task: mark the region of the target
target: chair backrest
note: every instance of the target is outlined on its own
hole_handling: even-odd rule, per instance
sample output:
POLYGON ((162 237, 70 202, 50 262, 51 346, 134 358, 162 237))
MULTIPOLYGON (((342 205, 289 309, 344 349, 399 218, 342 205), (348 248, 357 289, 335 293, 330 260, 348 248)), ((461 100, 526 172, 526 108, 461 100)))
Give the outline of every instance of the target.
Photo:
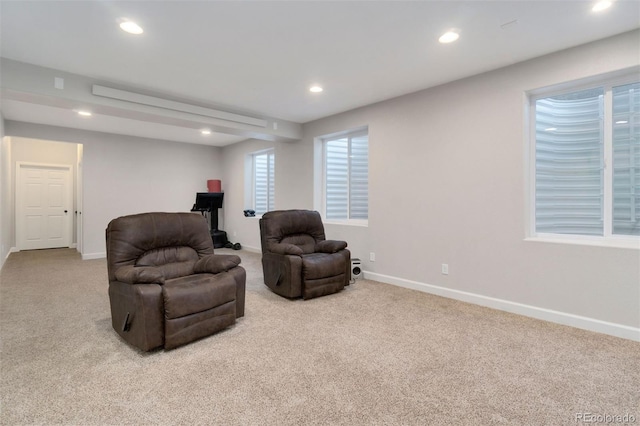
POLYGON ((326 239, 324 229, 320 215, 317 211, 305 210, 282 210, 280 211, 273 211, 265 213, 260 220, 260 227, 262 250, 263 254, 269 252, 269 244, 278 243, 286 243, 293 244, 301 248, 304 254, 314 253, 315 244, 326 239))
POLYGON ((206 219, 200 213, 144 213, 116 218, 109 223, 106 232, 106 250, 109 281, 115 280, 115 269, 127 265, 150 266, 157 266, 162 267, 166 279, 189 274, 193 269, 193 265, 200 257, 214 253, 213 244, 206 219))

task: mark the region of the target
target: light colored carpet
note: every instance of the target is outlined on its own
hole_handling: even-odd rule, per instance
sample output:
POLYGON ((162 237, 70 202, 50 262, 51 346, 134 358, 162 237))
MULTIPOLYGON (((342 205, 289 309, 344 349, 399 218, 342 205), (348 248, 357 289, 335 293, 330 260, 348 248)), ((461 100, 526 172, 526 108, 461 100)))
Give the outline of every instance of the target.
POLYGON ((225 331, 172 351, 140 352, 124 343, 111 328, 105 260, 82 261, 73 249, 11 253, 0 275, 0 327, 2 341, 0 422, 7 425, 35 424, 114 425, 138 424, 241 425, 360 425, 364 424, 441 425, 551 425, 576 424, 576 414, 633 415, 640 424, 640 343, 544 322, 371 281, 360 281, 337 294, 307 301, 282 299, 264 287, 259 254, 218 250, 240 255, 247 272, 246 316, 225 331))

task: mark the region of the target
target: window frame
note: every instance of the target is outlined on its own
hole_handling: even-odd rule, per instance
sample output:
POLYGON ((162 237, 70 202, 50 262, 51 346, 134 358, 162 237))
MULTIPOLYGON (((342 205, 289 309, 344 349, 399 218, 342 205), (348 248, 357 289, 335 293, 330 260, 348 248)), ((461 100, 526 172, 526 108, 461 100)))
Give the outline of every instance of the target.
MULTIPOLYGON (((343 138, 350 138, 366 135, 368 148, 370 147, 369 142, 369 131, 368 126, 364 126, 348 130, 325 135, 315 138, 316 142, 316 154, 319 159, 316 163, 316 167, 319 168, 319 173, 316 173, 316 192, 319 196, 315 197, 315 201, 316 209, 320 211, 324 223, 331 224, 358 226, 367 227, 369 219, 369 203, 367 203, 367 219, 352 219, 348 217, 345 219, 331 219, 327 218, 326 210, 327 206, 327 193, 326 189, 327 181, 327 159, 326 142, 343 138)), ((347 198, 347 216, 350 215, 350 194, 347 198)), ((367 157, 367 168, 369 169, 369 154, 367 157)), ((349 140, 349 152, 351 149, 351 143, 349 140)), ((366 192, 369 196, 369 184, 366 192)), ((366 182, 369 183, 369 177, 366 182)))
POLYGON ((620 71, 590 78, 546 87, 526 92, 525 100, 525 126, 526 144, 525 162, 527 166, 526 173, 526 224, 525 241, 533 241, 624 248, 640 249, 640 237, 631 235, 613 234, 613 87, 640 82, 639 69, 620 71), (544 233, 536 231, 536 151, 537 147, 536 126, 536 100, 552 96, 560 96, 584 90, 593 89, 601 86, 604 90, 603 145, 604 166, 603 177, 603 236, 594 236, 574 234, 566 234, 544 233))
POLYGON ((271 197, 273 202, 272 209, 275 210, 275 148, 269 148, 262 150, 250 153, 251 163, 251 195, 250 208, 256 212, 256 217, 260 217, 265 213, 273 210, 269 210, 269 198, 271 197), (267 155, 267 163, 269 168, 269 155, 273 158, 274 167, 273 170, 273 182, 269 183, 269 171, 267 174, 267 209, 265 212, 259 213, 256 208, 257 183, 256 180, 256 158, 263 155, 267 155), (274 189, 270 195, 270 190, 271 186, 274 189))

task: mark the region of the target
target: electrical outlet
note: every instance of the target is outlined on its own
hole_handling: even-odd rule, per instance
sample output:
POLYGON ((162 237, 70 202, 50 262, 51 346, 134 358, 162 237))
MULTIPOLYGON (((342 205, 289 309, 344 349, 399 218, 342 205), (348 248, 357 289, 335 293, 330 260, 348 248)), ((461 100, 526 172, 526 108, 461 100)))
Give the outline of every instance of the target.
POLYGON ((448 264, 442 264, 441 269, 443 275, 448 275, 449 273, 449 268, 448 264))
POLYGON ((233 236, 236 237, 237 236, 237 232, 235 231, 233 231, 233 236))
POLYGON ((375 254, 374 252, 370 252, 370 260, 371 262, 375 262, 375 254))

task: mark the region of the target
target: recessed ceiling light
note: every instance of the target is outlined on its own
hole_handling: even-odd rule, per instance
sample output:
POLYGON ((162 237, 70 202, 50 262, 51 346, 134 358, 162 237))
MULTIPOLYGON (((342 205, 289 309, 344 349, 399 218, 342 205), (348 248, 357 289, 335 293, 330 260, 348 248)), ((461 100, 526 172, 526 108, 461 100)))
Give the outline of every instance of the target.
POLYGON ((323 91, 323 88, 317 85, 315 85, 310 87, 309 91, 315 93, 319 93, 323 91))
POLYGON ((143 33, 143 29, 136 23, 132 21, 126 20, 124 20, 124 21, 120 23, 120 28, 126 32, 133 34, 138 35, 143 33))
POLYGON ((201 129, 201 134, 204 135, 210 135, 211 133, 212 132, 208 129, 203 129, 202 131, 201 129))
POLYGON ((81 116, 88 117, 92 116, 92 113, 88 111, 80 110, 78 110, 77 113, 81 116))
POLYGON ((449 43, 456 41, 459 37, 459 33, 457 31, 451 30, 440 36, 439 41, 439 42, 444 44, 449 43))
POLYGON ((593 13, 594 12, 599 12, 607 9, 612 6, 612 1, 606 0, 601 0, 603 1, 598 1, 592 8, 593 13))

